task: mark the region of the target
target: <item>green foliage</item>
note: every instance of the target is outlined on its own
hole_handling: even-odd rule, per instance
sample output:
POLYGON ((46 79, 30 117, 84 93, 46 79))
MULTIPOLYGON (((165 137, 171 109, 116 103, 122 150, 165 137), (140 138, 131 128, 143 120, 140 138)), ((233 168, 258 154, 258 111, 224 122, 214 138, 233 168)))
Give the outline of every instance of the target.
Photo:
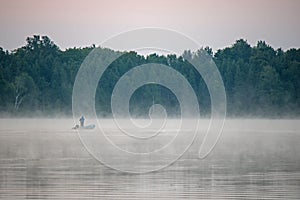
POLYGON ((300 100, 298 95, 300 91, 296 91, 300 83, 296 77, 298 75, 299 78, 300 66, 293 66, 293 65, 299 57, 300 49, 296 50, 290 50, 283 52, 280 48, 276 51, 263 41, 259 41, 256 46, 251 48, 244 40, 239 40, 231 47, 220 50, 215 54, 214 58, 218 67, 221 72, 227 92, 228 108, 229 115, 245 115, 272 116, 278 117, 292 115, 300 115, 300 109, 299 104, 300 100))
MULTIPOLYGON (((195 52, 186 49, 182 56, 152 54, 145 57, 133 52, 126 52, 111 64, 100 79, 96 95, 96 105, 97 114, 101 116, 111 116, 110 102, 113 89, 118 80, 133 67, 149 63, 157 63, 166 65, 180 72, 189 82, 195 91, 200 105, 201 114, 210 115, 210 97, 206 86, 202 78, 187 60, 202 59, 204 51, 212 56, 223 78, 227 96, 228 116, 256 116, 269 117, 300 116, 300 49, 290 49, 286 51, 279 49, 275 50, 263 41, 259 41, 253 48, 245 40, 239 39, 232 46, 219 50, 214 54, 210 47, 206 47, 195 52)), ((26 39, 26 45, 9 53, 0 48, 0 112, 16 115, 25 114, 52 114, 59 113, 71 115, 72 111, 72 94, 73 84, 78 70, 85 57, 96 47, 72 48, 62 51, 46 36, 35 35, 26 39)), ((150 107, 153 103, 163 104, 169 115, 180 115, 179 103, 174 94, 166 88, 158 85, 151 84, 140 88, 130 98, 130 109, 133 115, 140 116, 147 115, 150 107)), ((103 47, 102 51, 104 59, 120 53, 103 47)))
POLYGON ((36 107, 37 99, 36 101, 37 95, 37 88, 31 76, 30 76, 26 73, 22 73, 16 77, 13 86, 14 86, 15 94, 15 98, 14 105, 15 111, 18 111, 21 105, 25 103, 26 109, 36 109, 36 107))

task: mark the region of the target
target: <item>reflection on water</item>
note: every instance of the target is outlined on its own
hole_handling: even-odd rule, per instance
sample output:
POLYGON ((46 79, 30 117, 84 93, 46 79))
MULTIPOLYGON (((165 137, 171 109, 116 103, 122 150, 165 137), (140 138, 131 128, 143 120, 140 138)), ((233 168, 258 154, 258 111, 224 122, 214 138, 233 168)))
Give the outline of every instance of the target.
POLYGON ((230 120, 226 122, 226 127, 219 143, 211 155, 205 160, 197 160, 197 143, 179 160, 174 164, 158 172, 139 175, 123 173, 110 169, 100 164, 89 155, 81 144, 76 133, 69 128, 73 125, 72 120, 0 120, 0 198, 7 199, 40 199, 87 198, 110 199, 227 199, 300 199, 300 121, 282 120, 230 120))

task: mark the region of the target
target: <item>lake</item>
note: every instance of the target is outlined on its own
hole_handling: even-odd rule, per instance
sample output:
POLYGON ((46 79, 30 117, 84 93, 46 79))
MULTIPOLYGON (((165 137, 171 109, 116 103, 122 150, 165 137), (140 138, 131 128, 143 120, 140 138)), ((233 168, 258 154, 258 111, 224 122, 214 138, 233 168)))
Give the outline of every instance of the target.
MULTIPOLYGON (((0 199, 87 199, 91 198, 98 199, 300 199, 300 120, 235 119, 227 119, 222 135, 217 145, 209 156, 204 159, 198 159, 199 142, 194 142, 181 158, 171 165, 155 172, 140 174, 134 174, 117 171, 102 164, 91 156, 83 146, 76 131, 70 128, 75 125, 73 119, 0 119, 0 199)), ((123 159, 124 165, 128 164, 124 158, 113 158, 117 159, 123 159)), ((107 120, 108 125, 113 120, 107 120)), ((176 119, 172 123, 177 124, 176 119)))

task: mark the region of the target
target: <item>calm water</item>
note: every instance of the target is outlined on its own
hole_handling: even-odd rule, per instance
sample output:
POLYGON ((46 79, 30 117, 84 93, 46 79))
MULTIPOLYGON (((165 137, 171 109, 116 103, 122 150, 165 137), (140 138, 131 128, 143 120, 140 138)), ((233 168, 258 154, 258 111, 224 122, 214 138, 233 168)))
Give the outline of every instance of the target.
POLYGON ((197 142, 174 164, 169 167, 154 173, 136 175, 115 171, 104 166, 90 156, 81 144, 76 131, 70 129, 74 124, 73 120, 29 119, 24 120, 0 119, 0 199, 81 199, 85 198, 106 199, 300 199, 300 121, 294 120, 227 120, 222 137, 217 146, 209 157, 203 160, 197 159, 198 146, 197 142))

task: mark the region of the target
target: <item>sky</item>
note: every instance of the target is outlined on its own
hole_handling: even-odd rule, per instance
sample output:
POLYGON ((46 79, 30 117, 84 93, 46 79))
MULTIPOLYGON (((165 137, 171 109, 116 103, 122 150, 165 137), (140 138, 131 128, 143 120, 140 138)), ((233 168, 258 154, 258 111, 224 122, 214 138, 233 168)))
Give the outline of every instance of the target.
POLYGON ((232 45, 236 40, 241 38, 245 39, 253 46, 260 40, 264 40, 275 49, 280 48, 287 49, 300 47, 300 0, 295 0, 0 0, 0 47, 10 51, 26 44, 26 38, 36 34, 49 36, 61 49, 89 46, 93 44, 99 45, 104 41, 116 34, 134 29, 146 27, 155 27, 175 30, 192 38, 201 46, 210 46, 215 50, 232 45))

